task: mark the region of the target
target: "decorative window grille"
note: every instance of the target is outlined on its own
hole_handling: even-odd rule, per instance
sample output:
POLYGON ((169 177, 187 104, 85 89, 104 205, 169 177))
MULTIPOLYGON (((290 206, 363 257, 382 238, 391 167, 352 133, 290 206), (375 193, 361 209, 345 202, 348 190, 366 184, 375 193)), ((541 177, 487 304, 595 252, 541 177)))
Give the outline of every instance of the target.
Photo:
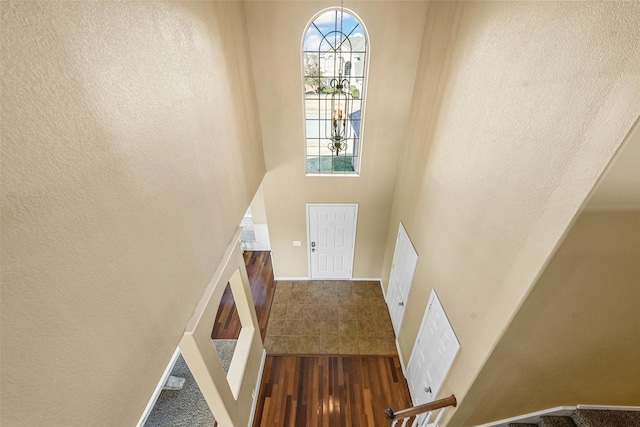
POLYGON ((303 65, 305 128, 306 170, 308 174, 355 174, 359 173, 362 138, 362 125, 364 106, 365 81, 368 53, 368 39, 363 25, 352 12, 339 8, 332 8, 319 13, 311 22, 305 32, 303 44, 303 65))

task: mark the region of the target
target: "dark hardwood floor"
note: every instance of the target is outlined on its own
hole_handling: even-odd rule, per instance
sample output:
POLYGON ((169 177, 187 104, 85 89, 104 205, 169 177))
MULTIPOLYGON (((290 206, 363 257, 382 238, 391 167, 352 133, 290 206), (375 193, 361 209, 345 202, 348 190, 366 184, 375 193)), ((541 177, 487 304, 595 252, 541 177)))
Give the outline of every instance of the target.
POLYGON ((390 425, 384 414, 384 408, 403 409, 411 406, 407 385, 397 356, 291 356, 287 355, 273 356, 267 355, 253 427, 296 427, 300 426, 351 427, 377 427, 390 425))
MULTIPOLYGON (((272 302, 275 291, 275 284, 271 260, 270 252, 260 251, 248 251, 244 253, 244 257, 260 329, 261 336, 264 342, 272 302)), ((230 286, 227 285, 222 298, 211 335, 212 339, 237 339, 240 333, 241 325, 234 302, 230 286)))
MULTIPOLYGON (((388 407, 398 410, 412 406, 408 388, 397 355, 378 356, 372 355, 339 356, 335 355, 268 355, 266 358, 253 427, 299 427, 303 426, 324 427, 370 427, 389 426, 390 422, 385 418, 384 410, 388 407)), ((276 286, 269 252, 245 252, 244 256, 262 338, 264 342, 276 286)), ((230 287, 226 287, 212 332, 212 339, 237 339, 241 328, 230 287)))

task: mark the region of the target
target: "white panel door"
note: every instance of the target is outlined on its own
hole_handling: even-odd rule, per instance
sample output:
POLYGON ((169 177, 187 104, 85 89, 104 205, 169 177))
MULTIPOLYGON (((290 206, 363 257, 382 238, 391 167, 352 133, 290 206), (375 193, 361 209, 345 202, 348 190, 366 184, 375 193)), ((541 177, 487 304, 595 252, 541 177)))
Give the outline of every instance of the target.
POLYGON ((311 279, 350 279, 352 275, 357 209, 357 205, 307 205, 308 213, 308 227, 311 275, 311 279))
POLYGON ((392 264, 386 298, 392 322, 396 336, 398 336, 404 314, 406 301, 414 274, 418 258, 418 255, 414 248, 402 223, 400 223, 392 264))
POLYGON ((449 370, 460 347, 456 336, 436 293, 432 291, 425 313, 407 368, 407 378, 412 399, 414 405, 420 405, 434 400, 449 370))

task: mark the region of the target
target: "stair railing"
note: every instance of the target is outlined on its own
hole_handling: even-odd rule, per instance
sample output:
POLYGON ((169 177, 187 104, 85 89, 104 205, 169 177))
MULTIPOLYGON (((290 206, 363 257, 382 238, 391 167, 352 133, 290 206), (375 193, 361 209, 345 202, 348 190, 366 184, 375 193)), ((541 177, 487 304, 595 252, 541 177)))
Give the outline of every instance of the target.
POLYGON ((455 395, 451 395, 451 396, 424 404, 394 412, 391 408, 387 408, 385 411, 386 418, 393 421, 391 425, 392 427, 396 426, 399 421, 402 421, 401 427, 406 427, 409 421, 412 417, 416 417, 411 425, 413 427, 418 426, 419 415, 426 414, 426 418, 422 421, 423 425, 427 425, 432 414, 436 410, 441 409, 433 423, 437 426, 444 413, 446 407, 450 406, 457 407, 457 401, 455 395))

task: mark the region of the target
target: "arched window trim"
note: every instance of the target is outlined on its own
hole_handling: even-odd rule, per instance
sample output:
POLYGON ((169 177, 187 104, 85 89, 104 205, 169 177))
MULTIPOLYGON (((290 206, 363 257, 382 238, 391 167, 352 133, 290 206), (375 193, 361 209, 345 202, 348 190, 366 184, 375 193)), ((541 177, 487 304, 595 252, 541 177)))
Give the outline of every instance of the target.
MULTIPOLYGON (((303 31, 300 50, 301 54, 301 60, 303 111, 304 120, 303 127, 305 164, 306 176, 326 176, 359 177, 362 163, 362 145, 364 138, 364 127, 366 112, 366 94, 368 86, 368 78, 369 56, 371 52, 369 34, 363 21, 355 12, 347 8, 335 7, 329 7, 319 11, 309 20, 303 31), (339 54, 334 55, 341 60, 339 66, 342 70, 347 62, 351 63, 349 79, 355 83, 356 79, 361 86, 350 84, 358 89, 359 96, 357 100, 360 107, 353 112, 359 112, 357 137, 350 150, 354 171, 336 170, 324 170, 320 167, 309 168, 310 159, 318 158, 317 163, 320 164, 323 149, 322 144, 326 145, 332 140, 324 138, 319 128, 317 136, 310 137, 308 128, 309 116, 307 110, 307 95, 309 88, 305 82, 306 72, 306 54, 312 52, 305 49, 305 42, 307 35, 312 27, 322 36, 320 43, 327 40, 327 36, 331 31, 324 33, 313 23, 322 15, 333 11, 340 13, 341 9, 347 15, 351 16, 359 24, 350 31, 345 31, 347 37, 361 37, 353 34, 356 29, 361 29, 364 39, 364 47, 362 51, 356 51, 357 55, 351 53, 350 57, 346 59, 339 54), (354 66, 362 62, 362 76, 354 76, 354 66), (318 147, 313 146, 313 151, 318 150, 318 154, 311 152, 309 140, 318 139, 318 147)), ((322 68, 322 61, 318 58, 318 67, 322 68)), ((319 72, 319 82, 323 73, 319 72)), ((333 151, 331 163, 333 165, 333 151)), ((342 157, 343 153, 338 155, 342 157)))

